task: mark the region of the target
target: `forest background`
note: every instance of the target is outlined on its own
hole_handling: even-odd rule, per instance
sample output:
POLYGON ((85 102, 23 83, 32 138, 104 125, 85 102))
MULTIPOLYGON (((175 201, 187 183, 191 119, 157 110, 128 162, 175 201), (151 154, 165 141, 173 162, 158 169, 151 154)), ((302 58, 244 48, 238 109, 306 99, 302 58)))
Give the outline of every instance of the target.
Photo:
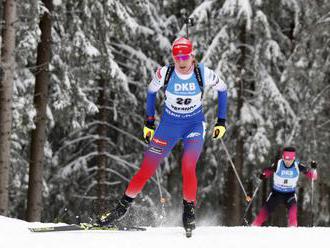
MULTIPOLYGON (((228 108, 227 131, 224 141, 248 194, 252 193, 258 183, 257 176, 265 166, 269 166, 278 159, 284 145, 296 146, 299 159, 308 165, 312 159, 318 162, 319 180, 313 185, 302 176, 298 186, 299 225, 311 225, 330 226, 330 182, 329 178, 330 138, 330 0, 286 0, 148 0, 131 1, 117 0, 27 0, 23 1, 3 0, 0 6, 1 19, 0 102, 0 214, 32 221, 59 221, 74 222, 77 216, 86 221, 99 212, 113 207, 122 195, 130 179, 139 167, 145 146, 141 139, 145 111, 146 89, 157 68, 171 62, 171 44, 175 38, 186 35, 183 13, 194 19, 194 26, 190 27, 190 38, 194 43, 197 59, 220 74, 228 86, 228 108)), ((240 225, 246 204, 244 195, 233 172, 221 142, 212 141, 211 134, 217 111, 217 95, 211 90, 204 94, 204 111, 209 126, 204 147, 197 169, 199 184, 197 208, 198 224, 240 225)), ((125 221, 147 225, 180 225, 182 208, 181 163, 182 145, 178 144, 169 157, 162 163, 155 176, 145 187, 125 221), (162 197, 166 203, 159 202, 162 197)), ((264 181, 248 213, 250 221, 270 192, 270 183, 264 181)), ((285 208, 281 205, 266 224, 286 227, 285 208)), ((159 91, 157 103, 157 121, 160 115, 163 93, 159 91)))

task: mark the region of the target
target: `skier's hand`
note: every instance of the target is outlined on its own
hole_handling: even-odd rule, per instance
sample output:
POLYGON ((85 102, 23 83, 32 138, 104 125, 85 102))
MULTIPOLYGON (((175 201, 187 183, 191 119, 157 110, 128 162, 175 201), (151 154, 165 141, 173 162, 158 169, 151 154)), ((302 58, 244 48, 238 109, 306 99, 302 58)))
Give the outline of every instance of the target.
POLYGON ((218 119, 218 120, 214 127, 213 134, 213 139, 216 139, 223 138, 224 134, 225 136, 226 128, 225 123, 225 119, 218 119))
POLYGON ((143 138, 145 143, 148 144, 149 144, 153 137, 155 132, 155 129, 154 118, 148 118, 145 122, 143 130, 143 138))
POLYGON ((313 169, 317 169, 317 162, 313 160, 312 162, 311 160, 311 168, 313 169))
POLYGON ((263 172, 259 174, 259 179, 263 180, 266 179, 266 175, 265 172, 263 172))

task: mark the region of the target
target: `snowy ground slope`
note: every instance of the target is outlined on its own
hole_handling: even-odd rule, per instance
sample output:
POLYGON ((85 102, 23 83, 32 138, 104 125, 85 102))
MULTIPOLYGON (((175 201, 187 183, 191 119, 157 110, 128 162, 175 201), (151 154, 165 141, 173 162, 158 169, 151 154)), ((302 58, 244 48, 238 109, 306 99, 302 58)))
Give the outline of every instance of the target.
POLYGON ((150 228, 146 231, 130 232, 100 231, 75 231, 63 232, 41 233, 32 233, 27 228, 54 224, 28 223, 20 220, 8 218, 0 216, 0 248, 8 247, 41 248, 72 248, 76 247, 83 248, 103 247, 116 248, 171 248, 175 247, 186 248, 206 248, 210 247, 229 248, 276 248, 280 247, 303 248, 311 248, 328 247, 330 244, 330 228, 281 228, 265 227, 261 228, 243 227, 199 227, 193 232, 193 237, 189 239, 184 236, 183 228, 178 227, 150 228))

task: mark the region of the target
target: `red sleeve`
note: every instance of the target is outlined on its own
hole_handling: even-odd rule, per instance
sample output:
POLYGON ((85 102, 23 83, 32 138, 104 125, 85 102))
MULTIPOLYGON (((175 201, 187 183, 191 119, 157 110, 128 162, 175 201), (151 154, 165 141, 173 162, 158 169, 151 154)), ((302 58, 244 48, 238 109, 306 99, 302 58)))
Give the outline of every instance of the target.
POLYGON ((264 169, 263 168, 263 173, 265 177, 266 178, 267 178, 271 177, 274 173, 274 168, 272 167, 268 167, 264 169))

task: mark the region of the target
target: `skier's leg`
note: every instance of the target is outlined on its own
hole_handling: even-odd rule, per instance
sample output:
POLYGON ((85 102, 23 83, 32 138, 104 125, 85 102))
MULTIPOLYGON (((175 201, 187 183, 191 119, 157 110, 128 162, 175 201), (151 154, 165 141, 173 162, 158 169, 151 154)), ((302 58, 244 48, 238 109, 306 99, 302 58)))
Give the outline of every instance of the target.
POLYGON ((141 167, 133 177, 128 186, 126 190, 124 195, 115 208, 111 210, 107 213, 102 214, 99 218, 99 224, 103 226, 111 225, 117 221, 123 218, 133 201, 137 194, 140 193, 143 187, 148 180, 154 173, 159 165, 162 159, 167 156, 175 144, 178 139, 176 135, 178 129, 171 126, 163 125, 160 124, 158 128, 155 133, 154 137, 151 142, 144 154, 144 158, 142 162, 141 167))
POLYGON ((251 226, 260 226, 267 220, 268 216, 272 213, 274 209, 278 204, 280 202, 280 198, 278 194, 274 192, 271 192, 267 199, 265 204, 260 211, 255 219, 252 223, 251 226))
POLYGON ((296 194, 292 195, 287 201, 288 215, 288 226, 291 227, 297 227, 297 205, 296 194))
POLYGON ((202 122, 189 127, 183 138, 184 146, 184 153, 182 159, 182 166, 183 188, 183 224, 186 229, 190 228, 191 229, 195 229, 195 209, 197 188, 196 165, 199 157, 203 148, 205 128, 202 122))
POLYGON ((143 160, 140 168, 130 181, 125 193, 128 197, 134 198, 141 192, 143 188, 146 183, 155 172, 163 158, 165 158, 169 154, 171 150, 179 139, 178 132, 178 128, 170 125, 162 125, 160 124, 147 150, 145 151, 143 160))
POLYGON ((265 222, 268 217, 269 214, 266 207, 262 207, 262 208, 255 219, 254 220, 251 225, 252 226, 260 226, 265 222))
POLYGON ((196 125, 189 129, 190 131, 186 133, 183 139, 184 147, 184 151, 182 159, 182 166, 183 188, 183 199, 189 202, 196 202, 197 184, 196 169, 196 165, 203 148, 204 140, 204 126, 201 122, 200 124, 196 125))

